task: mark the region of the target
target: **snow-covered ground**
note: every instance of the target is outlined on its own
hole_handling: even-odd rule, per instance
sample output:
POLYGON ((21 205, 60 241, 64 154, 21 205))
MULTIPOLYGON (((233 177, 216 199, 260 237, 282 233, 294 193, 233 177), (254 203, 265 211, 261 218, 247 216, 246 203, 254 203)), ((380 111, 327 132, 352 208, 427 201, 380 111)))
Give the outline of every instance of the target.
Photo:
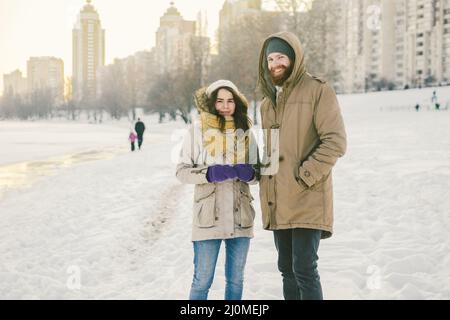
MULTIPOLYGON (((193 270, 193 254, 190 240, 193 187, 180 184, 174 177, 175 165, 172 160, 173 149, 179 140, 179 130, 185 128, 181 122, 157 125, 155 119, 144 119, 148 125, 143 151, 129 153, 127 140, 129 124, 124 122, 98 125, 64 122, 0 122, 0 299, 187 299, 193 270)), ((348 151, 334 169, 335 218, 335 235, 330 239, 321 242, 319 267, 325 299, 450 299, 450 241, 448 235, 450 224, 450 111, 412 110, 415 103, 428 104, 433 89, 403 91, 340 96, 348 137, 348 151)), ((248 258, 243 299, 282 299, 281 277, 276 267, 276 253, 271 233, 261 229, 261 216, 257 215, 255 232, 248 258)), ((222 299, 224 286, 223 255, 220 255, 210 299, 222 299)), ((450 88, 437 88, 438 98, 450 97, 450 88)), ((259 213, 258 186, 252 186, 256 209, 259 213)))

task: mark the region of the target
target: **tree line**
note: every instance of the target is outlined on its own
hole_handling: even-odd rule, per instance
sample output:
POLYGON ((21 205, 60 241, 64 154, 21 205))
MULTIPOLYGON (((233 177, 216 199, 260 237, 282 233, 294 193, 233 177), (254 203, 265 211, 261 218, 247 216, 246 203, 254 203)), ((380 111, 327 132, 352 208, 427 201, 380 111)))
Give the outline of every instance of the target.
POLYGON ((193 108, 193 93, 197 89, 219 79, 228 79, 235 82, 251 103, 254 118, 256 118, 256 102, 262 97, 257 88, 259 55, 263 42, 269 35, 279 31, 290 31, 298 35, 302 42, 305 50, 305 57, 309 71, 314 74, 324 76, 330 80, 339 80, 340 73, 336 66, 333 48, 325 48, 325 43, 333 45, 333 34, 336 30, 334 15, 339 14, 333 8, 339 0, 327 1, 327 6, 318 6, 305 12, 297 10, 310 3, 305 0, 275 0, 279 7, 280 12, 259 11, 243 15, 218 33, 218 46, 216 54, 211 54, 202 37, 192 37, 189 47, 192 59, 188 65, 173 72, 160 73, 157 60, 149 59, 144 64, 135 56, 120 60, 115 60, 113 64, 103 67, 97 80, 100 88, 95 99, 80 101, 74 101, 69 78, 66 82, 66 98, 64 104, 56 106, 49 91, 44 89, 25 96, 20 96, 6 91, 0 101, 0 118, 38 119, 62 116, 75 121, 84 113, 94 122, 102 122, 104 115, 116 120, 127 116, 131 121, 136 119, 136 109, 141 108, 147 113, 158 113, 161 121, 181 118, 187 123, 191 122, 191 112, 193 108))

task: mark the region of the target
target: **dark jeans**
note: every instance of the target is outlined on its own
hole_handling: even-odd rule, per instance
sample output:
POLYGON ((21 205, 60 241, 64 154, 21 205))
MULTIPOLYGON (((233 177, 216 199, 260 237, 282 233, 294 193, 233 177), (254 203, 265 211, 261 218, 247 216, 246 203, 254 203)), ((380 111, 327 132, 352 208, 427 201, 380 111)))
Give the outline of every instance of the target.
POLYGON ((318 255, 317 254, 321 237, 321 230, 303 229, 298 229, 278 230, 274 231, 274 237, 275 243, 278 253, 278 268, 282 275, 283 281, 283 292, 285 300, 323 300, 323 297, 319 274, 317 268, 318 255))
POLYGON ((138 147, 140 150, 143 142, 143 135, 138 135, 138 147))
POLYGON ((135 149, 135 142, 131 142, 131 151, 134 151, 135 149))

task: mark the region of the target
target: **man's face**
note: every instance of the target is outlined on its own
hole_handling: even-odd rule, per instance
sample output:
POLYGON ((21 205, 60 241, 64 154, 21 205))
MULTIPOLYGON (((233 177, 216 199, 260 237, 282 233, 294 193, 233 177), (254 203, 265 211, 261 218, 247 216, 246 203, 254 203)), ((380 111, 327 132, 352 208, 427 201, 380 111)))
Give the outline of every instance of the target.
POLYGON ((289 77, 292 72, 293 67, 289 58, 285 55, 281 53, 275 52, 268 55, 267 60, 268 64, 268 68, 270 72, 271 79, 274 85, 281 86, 289 77))

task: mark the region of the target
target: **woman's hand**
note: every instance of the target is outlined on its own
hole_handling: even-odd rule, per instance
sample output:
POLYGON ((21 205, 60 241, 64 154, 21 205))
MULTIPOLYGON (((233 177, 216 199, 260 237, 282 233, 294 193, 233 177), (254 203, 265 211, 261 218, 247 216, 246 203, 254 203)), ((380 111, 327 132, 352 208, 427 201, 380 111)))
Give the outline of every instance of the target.
POLYGON ((233 167, 229 165, 215 165, 208 167, 207 174, 206 173, 207 180, 211 183, 215 183, 224 182, 224 181, 238 177, 237 172, 237 170, 233 167))
POLYGON ((234 166, 235 170, 237 171, 237 175, 238 179, 244 182, 247 182, 252 181, 255 175, 255 170, 254 170, 252 165, 248 164, 239 164, 234 166))

